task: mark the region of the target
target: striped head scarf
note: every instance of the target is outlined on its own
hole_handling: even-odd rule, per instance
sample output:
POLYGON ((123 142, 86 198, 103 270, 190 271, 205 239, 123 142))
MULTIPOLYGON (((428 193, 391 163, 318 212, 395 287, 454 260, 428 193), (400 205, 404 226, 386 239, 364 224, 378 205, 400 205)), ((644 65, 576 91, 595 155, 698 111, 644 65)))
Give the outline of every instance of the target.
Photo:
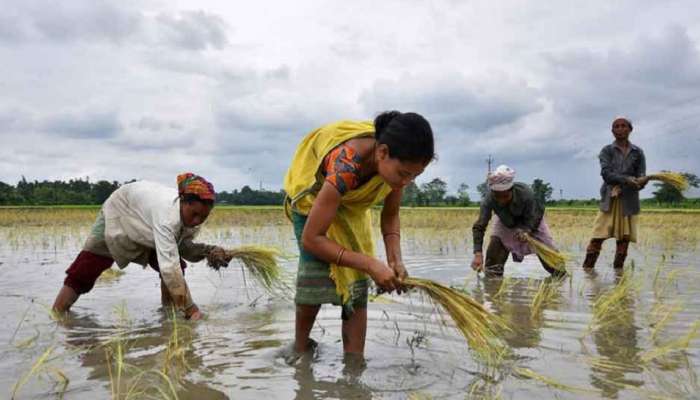
POLYGON ((204 200, 208 200, 215 201, 215 191, 212 184, 202 177, 189 172, 185 172, 177 176, 178 191, 180 195, 187 194, 193 194, 204 200))
POLYGON ((495 191, 504 191, 510 189, 513 185, 515 174, 515 170, 514 170, 506 165, 499 165, 494 171, 489 173, 487 178, 489 189, 495 191))

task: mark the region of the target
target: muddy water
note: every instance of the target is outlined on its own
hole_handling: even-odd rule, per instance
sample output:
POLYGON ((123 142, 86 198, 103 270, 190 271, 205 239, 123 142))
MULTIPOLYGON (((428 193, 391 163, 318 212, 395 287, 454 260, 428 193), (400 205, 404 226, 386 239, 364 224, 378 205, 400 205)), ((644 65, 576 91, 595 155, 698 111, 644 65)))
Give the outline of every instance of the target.
MULTIPOLYGON (((460 288, 509 321, 514 330, 503 337, 513 351, 497 366, 477 362, 456 332, 446 326, 420 295, 379 297, 369 305, 366 356, 364 360, 343 357, 338 307, 324 306, 311 336, 319 343, 315 352, 289 365, 285 360, 293 337, 294 307, 286 298, 271 298, 245 281, 238 265, 218 273, 201 264, 191 264, 185 273, 195 300, 207 315, 206 320, 194 323, 172 319, 161 309, 158 276, 152 271, 131 264, 122 275, 101 279, 90 293, 81 298, 66 321, 56 322, 48 314, 49 307, 90 226, 90 218, 57 217, 50 225, 39 222, 0 223, 0 295, 4 310, 0 333, 0 397, 9 398, 16 387, 16 398, 94 399, 98 398, 273 399, 536 398, 692 398, 700 392, 695 371, 700 367, 699 340, 692 340, 686 349, 670 348, 662 355, 649 360, 649 353, 687 334, 700 315, 700 278, 696 228, 700 215, 690 214, 680 218, 689 225, 682 229, 656 229, 656 217, 647 217, 640 244, 633 246, 629 259, 638 287, 615 309, 616 323, 591 327, 593 301, 619 283, 610 266, 614 243, 607 243, 595 274, 585 274, 578 268, 593 214, 572 215, 552 224, 555 238, 570 255, 571 278, 555 284, 557 293, 539 309, 532 310, 533 295, 547 275, 532 255, 520 264, 508 262, 505 279, 483 279, 468 270, 471 212, 463 214, 464 225, 438 223, 440 211, 434 211, 435 226, 405 218, 403 238, 404 258, 412 275, 434 279, 460 288), (659 330, 657 313, 665 307, 677 307, 659 330), (525 367, 545 377, 549 383, 523 376, 525 367), (684 232, 682 240, 667 240, 679 231, 684 232)), ((291 255, 297 253, 291 227, 268 212, 246 214, 214 221, 203 230, 201 240, 229 246, 256 243, 279 246, 291 255)), ((285 261, 285 270, 294 273, 296 260, 285 261)), ((222 209, 219 214, 236 212, 222 209)))

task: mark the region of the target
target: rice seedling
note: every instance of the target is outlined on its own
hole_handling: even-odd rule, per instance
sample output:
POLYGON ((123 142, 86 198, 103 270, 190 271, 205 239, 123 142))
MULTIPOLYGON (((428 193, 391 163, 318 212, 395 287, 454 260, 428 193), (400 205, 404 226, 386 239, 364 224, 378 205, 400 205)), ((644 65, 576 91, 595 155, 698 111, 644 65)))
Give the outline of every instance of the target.
POLYGON ((110 342, 113 345, 105 347, 105 356, 107 364, 108 375, 110 380, 110 384, 111 396, 113 399, 117 398, 121 398, 121 386, 122 388, 121 380, 125 365, 124 358, 124 346, 122 340, 117 339, 110 342), (112 370, 114 364, 115 371, 112 370))
POLYGON ((419 392, 410 392, 408 396, 408 400, 432 400, 433 397, 425 393, 419 392))
POLYGON ((567 258, 563 254, 547 245, 539 241, 528 234, 525 234, 527 242, 534 251, 547 265, 560 272, 566 273, 566 264, 567 258))
POLYGON ((107 282, 116 280, 123 275, 124 275, 125 272, 121 269, 114 266, 104 271, 100 275, 98 279, 100 281, 107 282))
POLYGON ((167 343, 162 371, 168 377, 172 371, 178 378, 184 372, 190 369, 185 356, 186 351, 186 347, 191 341, 191 329, 184 327, 178 325, 178 321, 174 308, 170 320, 172 328, 172 332, 167 343))
POLYGON ((654 295, 656 299, 661 299, 666 297, 668 289, 677 283, 678 276, 683 272, 679 269, 675 269, 668 273, 663 280, 656 276, 653 282, 653 287, 654 295))
POLYGON ((655 342, 659 335, 678 312, 682 310, 683 306, 679 303, 667 304, 661 303, 657 303, 648 314, 649 321, 649 325, 651 329, 651 340, 655 342))
POLYGON ((651 180, 655 180, 663 182, 668 184, 680 191, 684 191, 688 189, 689 185, 688 180, 683 174, 674 172, 666 171, 661 171, 663 172, 652 174, 646 176, 651 180))
POLYGON ((10 339, 10 343, 12 343, 21 326, 24 322, 26 319, 28 313, 32 306, 30 304, 25 310, 12 335, 10 339))
POLYGON ((407 287, 419 289, 422 293, 426 294, 431 301, 438 305, 450 316, 456 327, 463 335, 472 349, 482 354, 497 350, 503 345, 498 338, 500 332, 509 329, 501 318, 494 315, 487 310, 480 304, 467 295, 433 281, 426 279, 410 277, 403 281, 407 287))
POLYGON ((515 358, 513 351, 508 346, 502 346, 498 347, 495 347, 492 351, 476 353, 476 358, 480 363, 483 369, 481 373, 481 377, 488 377, 488 379, 495 382, 500 381, 506 371, 510 370, 515 358))
POLYGON ((271 248, 259 246, 245 246, 234 249, 226 250, 226 257, 230 259, 239 261, 261 286, 267 291, 271 293, 281 289, 285 292, 288 287, 283 280, 282 269, 276 260, 282 255, 279 250, 271 248))
POLYGON ((492 299, 497 300, 502 299, 503 296, 513 287, 515 283, 513 279, 510 277, 505 277, 501 279, 501 284, 497 292, 493 295, 492 299))
POLYGON ((497 400, 502 399, 502 392, 503 386, 500 384, 495 384, 492 382, 486 381, 482 379, 472 381, 468 387, 466 399, 485 400, 497 400))
POLYGON ((668 342, 662 345, 655 347, 644 352, 640 355, 640 359, 643 363, 647 363, 673 352, 680 351, 687 349, 690 344, 690 342, 700 337, 700 321, 696 321, 692 326, 686 335, 668 342))
POLYGON ((56 368, 51 368, 50 370, 53 374, 56 380, 57 385, 60 385, 60 389, 57 392, 59 399, 63 399, 67 388, 70 382, 70 379, 60 369, 56 368))
POLYGON ((586 358, 591 367, 604 372, 624 373, 634 371, 638 368, 636 367, 624 362, 615 361, 603 356, 595 356, 586 358))
POLYGON ((17 349, 27 349, 33 347, 34 344, 40 336, 40 332, 37 328, 33 328, 35 329, 35 334, 32 336, 26 339, 20 341, 14 344, 17 349))
POLYGON ((535 380, 553 388, 565 391, 573 392, 590 393, 597 393, 597 391, 590 389, 577 387, 565 384, 557 381, 549 377, 539 374, 528 368, 522 367, 514 367, 514 373, 518 376, 535 380))
POLYGON ((32 376, 40 372, 49 358, 53 352, 55 347, 50 345, 34 363, 28 372, 21 377, 14 385, 12 391, 11 398, 15 399, 17 394, 32 376))
POLYGON ((633 277, 632 269, 625 269, 618 283, 611 289, 600 295, 595 301, 593 305, 593 316, 590 327, 584 335, 592 330, 592 325, 602 326, 607 324, 616 322, 624 313, 618 312, 624 306, 631 296, 639 290, 641 282, 633 277))

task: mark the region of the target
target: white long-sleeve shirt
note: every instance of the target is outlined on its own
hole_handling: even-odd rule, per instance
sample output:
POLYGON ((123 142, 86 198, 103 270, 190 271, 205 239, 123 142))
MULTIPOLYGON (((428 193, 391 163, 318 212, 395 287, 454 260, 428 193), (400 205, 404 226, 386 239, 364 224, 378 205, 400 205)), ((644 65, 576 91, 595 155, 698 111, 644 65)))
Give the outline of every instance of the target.
POLYGON ((180 256, 195 262, 203 258, 203 245, 193 244, 192 240, 198 232, 198 228, 186 228, 181 221, 179 196, 175 189, 158 183, 146 181, 139 181, 123 185, 110 196, 103 205, 102 211, 105 219, 105 232, 104 239, 110 254, 120 268, 125 268, 131 261, 146 266, 151 252, 155 249, 162 278, 176 304, 179 296, 184 296, 185 300, 181 306, 187 308, 193 303, 180 267, 180 256), (194 247, 201 254, 195 254, 194 247), (190 254, 180 254, 181 250, 190 254))

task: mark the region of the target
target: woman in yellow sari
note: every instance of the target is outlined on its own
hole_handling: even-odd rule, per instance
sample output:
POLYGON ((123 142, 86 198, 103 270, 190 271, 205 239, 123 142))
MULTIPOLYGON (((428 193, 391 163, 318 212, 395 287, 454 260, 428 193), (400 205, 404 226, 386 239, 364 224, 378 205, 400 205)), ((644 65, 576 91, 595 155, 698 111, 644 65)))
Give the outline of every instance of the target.
POLYGON ((434 158, 434 146, 432 130, 427 120, 418 114, 393 111, 380 114, 374 121, 340 121, 322 127, 308 134, 299 145, 285 178, 284 187, 286 194, 285 209, 294 226, 300 254, 296 286, 295 352, 306 352, 313 342, 308 338, 321 304, 329 303, 342 306, 342 333, 344 352, 362 354, 364 350, 367 318, 366 312, 369 278, 385 291, 402 290, 401 282, 407 275, 401 256, 399 210, 403 188, 416 178, 434 158), (370 207, 382 203, 381 227, 388 263, 375 258, 371 226, 370 207))

